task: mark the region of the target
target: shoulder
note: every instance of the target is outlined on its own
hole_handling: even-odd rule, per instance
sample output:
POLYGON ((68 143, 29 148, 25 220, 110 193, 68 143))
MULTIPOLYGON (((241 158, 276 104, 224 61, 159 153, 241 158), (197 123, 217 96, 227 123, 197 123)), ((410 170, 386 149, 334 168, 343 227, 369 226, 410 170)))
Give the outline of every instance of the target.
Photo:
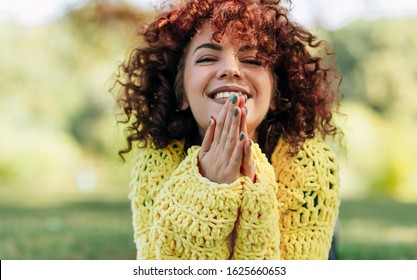
POLYGON ((184 141, 175 140, 163 148, 156 148, 154 144, 149 142, 145 143, 145 142, 138 143, 134 149, 134 159, 133 161, 134 165, 141 164, 151 165, 154 164, 164 163, 164 165, 175 164, 183 160, 185 156, 184 149, 184 141))
POLYGON ((306 171, 310 171, 333 174, 337 172, 337 164, 335 154, 322 138, 315 138, 307 139, 299 149, 296 154, 290 154, 290 145, 281 138, 278 142, 271 158, 272 163, 275 169, 295 169, 306 171))
POLYGON ((306 139, 304 143, 300 146, 296 154, 290 154, 290 144, 286 142, 283 138, 280 138, 276 146, 272 155, 272 159, 279 159, 302 160, 303 158, 308 159, 322 159, 329 158, 329 160, 334 160, 335 156, 332 150, 326 142, 321 138, 312 138, 306 139))

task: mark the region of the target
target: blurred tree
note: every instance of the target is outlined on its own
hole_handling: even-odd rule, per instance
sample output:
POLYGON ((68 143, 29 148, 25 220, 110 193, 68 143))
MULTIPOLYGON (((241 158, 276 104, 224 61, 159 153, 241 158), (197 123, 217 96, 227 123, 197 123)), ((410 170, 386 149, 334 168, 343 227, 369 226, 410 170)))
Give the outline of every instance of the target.
POLYGON ((0 61, 0 121, 2 125, 0 152, 0 186, 14 184, 18 182, 43 185, 55 174, 61 174, 57 180, 66 183, 85 156, 99 158, 104 156, 113 158, 117 156, 115 121, 112 117, 113 97, 109 92, 113 75, 126 54, 127 48, 137 43, 135 36, 136 28, 150 15, 124 1, 88 1, 84 6, 71 10, 63 17, 47 24, 39 26, 25 26, 13 21, 1 22, 2 27, 0 50, 2 54, 0 61))
POLYGON ((417 18, 412 17, 408 18, 402 18, 371 20, 358 20, 338 30, 330 31, 327 35, 337 54, 338 64, 343 74, 343 81, 342 88, 346 99, 355 100, 366 103, 378 113, 389 116, 399 111, 405 110, 417 116, 417 96, 414 92, 417 88, 417 67, 415 61, 417 46, 417 37, 415 31, 417 27, 417 18))
MULTIPOLYGON (((47 184, 48 180, 58 185, 69 182, 78 168, 85 165, 86 158, 95 160, 97 165, 117 177, 111 164, 117 156, 120 135, 113 112, 114 99, 109 90, 113 84, 112 77, 121 61, 129 54, 129 49, 139 43, 135 33, 140 24, 152 16, 124 1, 87 1, 84 6, 68 11, 67 15, 48 24, 34 27, 23 26, 16 22, 1 22, 0 43, 0 124, 0 187, 19 183, 30 186, 47 184)), ((343 74, 342 90, 350 127, 345 130, 348 141, 349 160, 345 168, 350 185, 364 190, 393 196, 402 193, 408 197, 417 183, 416 150, 414 146, 417 139, 417 64, 415 60, 417 53, 416 18, 359 20, 336 30, 320 31, 335 49, 337 62, 343 74)))
POLYGON ((81 144, 94 151, 102 154, 106 152, 114 152, 109 145, 103 142, 103 137, 97 131, 97 127, 104 116, 111 114, 108 110, 111 101, 102 94, 106 85, 111 86, 111 75, 116 71, 118 62, 122 60, 128 46, 136 43, 135 30, 151 15, 123 1, 111 1, 97 0, 79 9, 70 11, 65 19, 66 30, 73 41, 73 46, 76 50, 66 53, 67 61, 77 63, 71 68, 81 74, 82 79, 84 102, 80 108, 69 117, 68 129, 81 144), (108 80, 103 80, 104 76, 108 80))
POLYGON ((364 193, 409 199, 417 198, 416 179, 417 165, 414 160, 417 155, 417 150, 414 143, 417 139, 417 66, 415 57, 417 57, 417 36, 415 32, 417 25, 417 18, 412 17, 371 20, 362 19, 351 23, 338 30, 329 31, 324 35, 336 51, 337 63, 343 74, 341 89, 344 94, 344 111, 349 115, 345 130, 348 141, 349 154, 345 168, 347 189, 357 189, 359 193, 364 193))

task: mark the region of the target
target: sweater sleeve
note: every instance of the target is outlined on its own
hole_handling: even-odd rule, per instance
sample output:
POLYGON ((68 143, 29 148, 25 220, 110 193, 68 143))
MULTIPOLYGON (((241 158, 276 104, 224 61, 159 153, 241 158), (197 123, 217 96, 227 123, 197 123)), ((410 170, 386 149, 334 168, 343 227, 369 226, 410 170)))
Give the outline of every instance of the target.
POLYGON ((329 147, 324 144, 322 140, 316 139, 308 139, 295 156, 288 155, 288 145, 283 144, 281 139, 272 156, 272 163, 274 167, 278 184, 278 194, 280 218, 281 242, 280 246, 282 259, 327 259, 331 245, 334 229, 340 203, 339 197, 338 168, 335 158, 329 147))
POLYGON ((243 177, 245 180, 243 185, 242 200, 239 218, 236 227, 236 235, 234 249, 233 259, 247 259, 251 260, 274 259, 280 259, 280 239, 278 203, 276 194, 278 189, 273 168, 265 156, 261 151, 257 144, 252 145, 252 153, 256 169, 256 182, 254 183, 247 177, 243 177))
POLYGON ((184 158, 183 146, 182 142, 175 142, 164 149, 159 149, 153 148, 151 144, 147 146, 135 149, 135 155, 133 160, 132 177, 130 184, 130 189, 129 198, 131 201, 132 219, 134 234, 134 239, 137 249, 137 259, 155 259, 155 251, 154 244, 150 243, 151 235, 151 228, 153 223, 152 212, 153 207, 156 198, 165 183, 173 172, 184 158))
MULTIPOLYGON (((146 242, 151 251, 156 253, 151 258, 162 259, 229 259, 232 251, 232 233, 237 217, 240 201, 243 179, 240 178, 231 184, 216 184, 201 176, 198 169, 198 155, 200 147, 194 146, 188 150, 188 154, 173 172, 155 197, 154 204, 147 208, 150 212, 150 237, 146 242)), ((148 188, 155 187, 148 184, 148 188)), ((153 172, 151 169, 146 172, 153 172)), ((168 170, 163 173, 168 174, 168 170)))

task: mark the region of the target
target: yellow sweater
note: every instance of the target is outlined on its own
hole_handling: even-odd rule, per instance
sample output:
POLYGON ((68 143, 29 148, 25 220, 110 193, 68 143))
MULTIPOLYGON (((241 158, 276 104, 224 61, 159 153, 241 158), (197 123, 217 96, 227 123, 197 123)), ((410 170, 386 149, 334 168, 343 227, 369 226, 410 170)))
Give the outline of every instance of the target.
POLYGON ((256 168, 256 184, 247 177, 242 176, 231 184, 219 184, 212 182, 200 175, 197 164, 197 160, 200 146, 193 146, 184 154, 182 142, 174 142, 165 149, 137 148, 133 166, 130 197, 133 216, 134 240, 137 246, 137 259, 327 259, 330 247, 340 202, 338 194, 338 171, 334 156, 330 149, 320 139, 308 139, 296 156, 290 156, 287 152, 290 146, 281 139, 278 143, 271 158, 271 165, 257 144, 252 145, 252 153, 256 168))

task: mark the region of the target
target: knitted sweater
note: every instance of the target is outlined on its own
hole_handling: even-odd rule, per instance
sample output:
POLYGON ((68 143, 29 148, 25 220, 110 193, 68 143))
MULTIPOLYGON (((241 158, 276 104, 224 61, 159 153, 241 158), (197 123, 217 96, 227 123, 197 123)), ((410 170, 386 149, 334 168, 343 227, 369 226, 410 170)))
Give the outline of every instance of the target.
POLYGON ((212 182, 201 175, 198 170, 198 160, 199 146, 193 146, 184 154, 182 142, 178 141, 163 149, 147 148, 136 148, 133 166, 130 197, 133 216, 134 240, 137 246, 137 259, 327 259, 340 203, 339 198, 338 168, 333 154, 323 141, 318 139, 307 139, 296 156, 291 156, 288 152, 289 146, 283 139, 279 140, 269 163, 257 144, 252 145, 252 154, 256 169, 256 183, 243 175, 231 184, 220 184, 212 182))

